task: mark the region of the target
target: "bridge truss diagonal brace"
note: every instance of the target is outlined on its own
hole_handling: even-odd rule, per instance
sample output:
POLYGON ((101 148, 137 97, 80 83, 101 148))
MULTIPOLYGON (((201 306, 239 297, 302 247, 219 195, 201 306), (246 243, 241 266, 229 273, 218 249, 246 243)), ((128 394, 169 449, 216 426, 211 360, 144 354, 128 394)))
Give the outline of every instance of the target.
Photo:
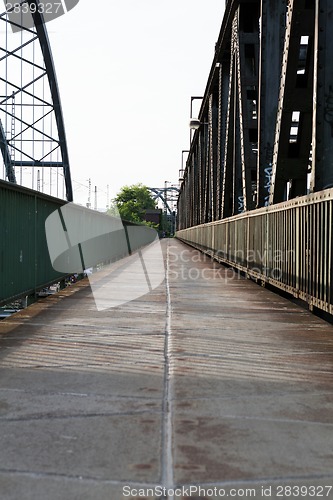
POLYGON ((259 40, 259 13, 258 2, 241 3, 235 13, 232 25, 230 73, 228 102, 226 126, 225 152, 223 166, 222 211, 222 217, 239 213, 252 209, 254 205, 254 192, 256 188, 256 159, 255 152, 258 141, 258 127, 256 114, 258 95, 259 40))

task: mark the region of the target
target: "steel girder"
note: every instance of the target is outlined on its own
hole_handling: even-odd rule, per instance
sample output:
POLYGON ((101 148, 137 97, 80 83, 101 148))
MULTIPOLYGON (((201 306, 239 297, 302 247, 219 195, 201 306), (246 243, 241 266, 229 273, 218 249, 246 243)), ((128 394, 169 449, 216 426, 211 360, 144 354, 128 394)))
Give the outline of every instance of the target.
POLYGON ((63 177, 65 188, 64 197, 69 201, 73 201, 73 194, 66 137, 59 90, 49 41, 42 13, 39 12, 39 0, 13 1, 8 11, 0 14, 2 37, 0 48, 0 145, 4 164, 3 177, 28 187, 61 197, 59 177, 63 177), (33 22, 27 22, 27 14, 13 16, 14 9, 24 5, 26 11, 29 6, 33 22), (11 32, 14 26, 16 33, 11 32))
POLYGON ((257 167, 257 207, 268 205, 271 186, 273 155, 275 136, 277 105, 279 94, 282 57, 286 19, 286 1, 268 0, 261 3, 260 22, 261 40, 259 57, 260 65, 259 69, 258 110, 258 144, 257 167))
POLYGON ((309 169, 309 162, 311 147, 312 132, 313 82, 313 47, 314 25, 314 3, 307 0, 290 0, 288 6, 279 95, 276 122, 275 139, 273 155, 272 178, 270 193, 270 204, 284 201, 307 193, 307 176, 309 169))
POLYGON ((333 187, 333 39, 332 35, 333 25, 333 0, 315 0, 315 7, 314 55, 315 53, 314 72, 313 118, 312 131, 312 163, 310 188, 312 192, 322 190, 328 188, 333 187))
POLYGON ((179 198, 179 225, 184 228, 220 219, 259 207, 269 205, 333 186, 333 40, 331 33, 333 26, 333 0, 228 0, 199 116, 201 124, 192 139, 179 198))
POLYGON ((173 187, 161 188, 148 187, 148 189, 151 193, 154 200, 158 198, 162 201, 167 210, 168 213, 172 215, 172 210, 169 204, 169 201, 177 201, 174 199, 169 200, 167 194, 170 193, 173 195, 176 193, 178 194, 179 192, 179 188, 172 186, 173 187))

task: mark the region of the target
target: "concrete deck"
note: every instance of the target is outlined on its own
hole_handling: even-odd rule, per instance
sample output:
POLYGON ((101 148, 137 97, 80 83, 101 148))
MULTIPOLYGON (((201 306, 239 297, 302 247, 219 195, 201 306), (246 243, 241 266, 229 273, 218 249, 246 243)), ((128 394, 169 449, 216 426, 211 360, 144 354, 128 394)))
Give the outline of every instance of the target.
POLYGON ((242 498, 333 498, 333 327, 303 309, 223 267, 176 240, 163 240, 167 271, 167 280, 151 293, 124 305, 102 312, 97 312, 88 281, 84 281, 42 301, 0 323, 0 500, 121 500, 125 498, 173 498, 172 493, 162 497, 159 490, 146 492, 161 484, 170 490, 177 488, 174 498, 242 498))

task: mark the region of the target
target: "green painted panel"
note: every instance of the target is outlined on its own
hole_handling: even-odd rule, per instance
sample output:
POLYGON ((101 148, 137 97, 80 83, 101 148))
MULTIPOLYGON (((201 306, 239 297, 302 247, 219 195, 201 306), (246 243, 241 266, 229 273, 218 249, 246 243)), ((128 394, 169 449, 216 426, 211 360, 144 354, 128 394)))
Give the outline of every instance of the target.
POLYGON ((129 250, 134 251, 153 242, 157 235, 156 231, 148 227, 114 219, 107 215, 72 204, 63 208, 61 215, 66 226, 68 241, 64 237, 63 227, 59 213, 48 221, 48 234, 53 250, 59 250, 59 254, 53 256, 54 269, 51 262, 47 241, 45 223, 49 216, 65 205, 65 201, 0 180, 0 305, 5 304, 16 298, 34 294, 39 290, 75 272, 82 272, 82 261, 86 268, 95 266, 99 264, 117 260, 128 255, 129 250), (53 233, 58 230, 59 235, 53 233))
POLYGON ((0 304, 3 304, 16 297, 30 294, 63 277, 61 273, 54 271, 50 261, 45 232, 45 220, 52 212, 62 206, 65 202, 9 183, 0 181, 0 292, 0 304))

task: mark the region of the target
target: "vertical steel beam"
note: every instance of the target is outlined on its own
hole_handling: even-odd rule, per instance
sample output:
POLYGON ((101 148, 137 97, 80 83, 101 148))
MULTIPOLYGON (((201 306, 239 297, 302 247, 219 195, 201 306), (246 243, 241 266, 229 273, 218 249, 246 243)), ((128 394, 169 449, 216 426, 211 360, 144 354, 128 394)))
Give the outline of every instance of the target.
POLYGON ((218 94, 215 90, 210 96, 209 101, 209 151, 210 187, 210 204, 211 206, 210 219, 214 221, 217 220, 217 194, 218 190, 217 181, 217 171, 218 167, 217 162, 217 154, 218 140, 217 136, 218 132, 218 94))
POLYGON ((239 133, 239 123, 237 119, 239 116, 238 112, 237 79, 237 68, 238 60, 237 53, 238 35, 239 13, 239 7, 235 13, 232 23, 231 38, 231 48, 230 71, 226 125, 226 133, 224 157, 224 167, 222 193, 222 219, 234 214, 236 205, 234 200, 242 197, 242 190, 238 188, 239 182, 236 181, 236 174, 239 170, 236 165, 237 139, 237 133, 239 133))
POLYGON ((183 189, 183 193, 184 203, 183 207, 184 217, 184 228, 188 227, 189 223, 188 218, 189 220, 189 206, 188 187, 188 171, 187 169, 184 176, 183 189))
POLYGON ((226 121, 228 105, 228 91, 229 85, 230 59, 228 62, 224 61, 219 65, 219 77, 218 100, 218 107, 217 114, 218 126, 217 149, 217 163, 216 186, 216 221, 222 218, 222 191, 223 185, 224 163, 224 154, 226 142, 226 121))
POLYGON ((308 0, 290 0, 289 4, 283 56, 276 129, 273 155, 272 176, 272 184, 270 194, 270 204, 277 203, 292 197, 299 196, 307 193, 307 178, 311 145, 313 94, 313 47, 314 25, 314 3, 308 0), (299 113, 299 121, 296 139, 292 139, 293 112, 299 113), (307 37, 308 42, 305 46, 305 55, 303 54, 302 37, 307 37), (291 187, 288 194, 288 182, 291 187))
POLYGON ((196 225, 195 214, 195 185, 196 181, 194 173, 195 173, 194 166, 192 162, 190 165, 189 163, 190 181, 191 185, 190 186, 190 192, 189 194, 191 203, 190 208, 191 211, 189 223, 190 223, 190 226, 196 225))
POLYGON ((204 174, 204 167, 202 159, 202 133, 201 135, 200 133, 196 135, 198 136, 197 143, 197 156, 198 172, 197 176, 198 188, 198 200, 199 224, 203 223, 203 210, 204 198, 203 189, 204 182, 203 184, 204 174))
POLYGON ((259 39, 259 6, 258 2, 240 3, 239 9, 238 30, 238 36, 234 38, 236 44, 235 48, 237 56, 237 83, 239 118, 240 154, 241 158, 242 194, 243 205, 239 203, 238 213, 254 208, 252 182, 254 187, 256 184, 256 157, 254 151, 258 143, 258 127, 256 114, 258 95, 259 39))
POLYGON ((313 121, 312 150, 312 165, 310 187, 310 191, 319 191, 333 186, 333 38, 332 34, 333 20, 333 0, 315 0, 315 47, 314 78, 313 121))
POLYGON ((279 96, 279 91, 286 13, 286 1, 266 0, 262 0, 260 16, 261 21, 260 28, 260 56, 258 106, 258 145, 257 168, 257 208, 268 205, 270 192, 272 169, 274 140, 277 115, 277 104, 279 96))
POLYGON ((239 90, 238 83, 238 66, 239 60, 236 54, 235 61, 235 78, 234 82, 235 86, 234 91, 234 104, 233 108, 234 116, 233 121, 234 125, 233 136, 232 175, 233 182, 232 199, 232 216, 243 212, 245 207, 244 184, 245 176, 243 175, 244 157, 243 153, 241 129, 242 125, 241 116, 241 104, 238 91, 239 90))
POLYGON ((202 124, 195 134, 194 141, 198 143, 196 148, 198 165, 198 193, 199 215, 199 225, 208 221, 209 201, 209 192, 210 194, 209 182, 210 172, 209 174, 208 151, 208 128, 207 115, 202 115, 200 118, 202 124))
POLYGON ((225 147, 223 164, 224 168, 223 171, 222 194, 222 208, 221 213, 222 219, 232 215, 233 201, 233 165, 234 149, 233 145, 234 143, 235 121, 235 113, 234 109, 235 105, 235 87, 236 83, 235 70, 235 56, 233 53, 230 64, 230 73, 227 110, 226 125, 225 147))
POLYGON ((198 144, 196 144, 195 148, 190 160, 192 165, 193 173, 194 184, 193 187, 193 196, 194 216, 194 220, 193 218, 194 225, 198 225, 200 222, 200 215, 199 198, 198 169, 198 154, 197 152, 198 148, 198 144))
POLYGON ((188 168, 188 192, 187 194, 188 198, 189 212, 189 216, 188 220, 189 226, 192 226, 193 224, 193 206, 192 189, 192 185, 193 181, 192 176, 193 170, 191 165, 189 165, 188 168))
POLYGON ((256 182, 256 159, 254 151, 258 141, 257 120, 255 109, 257 100, 258 86, 259 21, 259 14, 258 1, 249 3, 241 3, 235 13, 232 25, 231 44, 231 55, 229 89, 226 125, 223 181, 222 196, 222 217, 243 212, 253 208, 253 186, 256 182))
POLYGON ((202 195, 203 203, 202 222, 205 223, 210 221, 211 215, 211 194, 210 177, 209 152, 209 136, 211 133, 210 127, 208 121, 208 117, 209 116, 205 115, 204 121, 201 127, 202 133, 202 146, 203 144, 202 153, 203 175, 203 191, 202 195))

